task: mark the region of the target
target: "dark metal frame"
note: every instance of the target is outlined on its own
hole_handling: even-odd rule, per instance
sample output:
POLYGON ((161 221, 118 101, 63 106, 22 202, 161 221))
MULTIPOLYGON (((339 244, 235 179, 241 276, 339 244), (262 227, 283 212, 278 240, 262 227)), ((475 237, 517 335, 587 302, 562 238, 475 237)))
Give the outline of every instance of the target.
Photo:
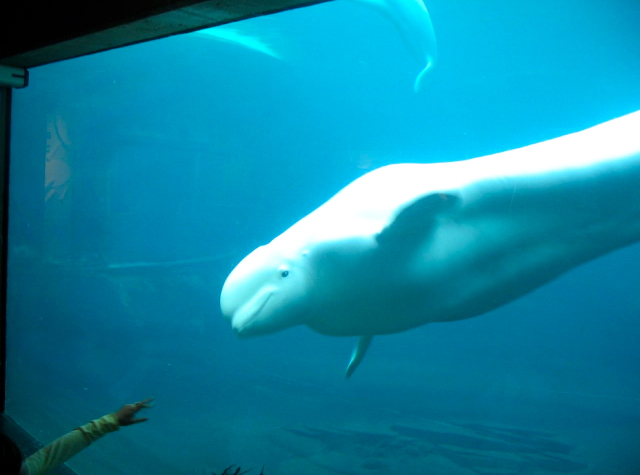
POLYGON ((0 213, 0 319, 0 411, 4 414, 5 408, 6 386, 6 334, 7 322, 6 315, 7 293, 7 252, 8 230, 8 195, 9 161, 10 116, 11 108, 11 88, 0 87, 0 213))

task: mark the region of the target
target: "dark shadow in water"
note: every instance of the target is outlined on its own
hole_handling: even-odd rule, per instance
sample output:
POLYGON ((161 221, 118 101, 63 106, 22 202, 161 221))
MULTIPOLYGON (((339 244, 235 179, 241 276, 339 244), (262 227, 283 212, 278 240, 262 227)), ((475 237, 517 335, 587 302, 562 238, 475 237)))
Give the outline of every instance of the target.
MULTIPOLYGON (((330 467, 322 462, 322 453, 327 454, 327 458, 335 458, 336 453, 342 454, 344 462, 348 460, 351 467, 350 473, 365 473, 400 466, 405 462, 414 465, 441 463, 452 464, 463 470, 474 472, 483 475, 513 475, 532 471, 554 473, 571 473, 585 470, 587 465, 566 457, 575 447, 555 440, 553 434, 530 430, 492 426, 475 423, 460 424, 442 424, 444 430, 404 425, 392 425, 386 432, 375 432, 311 427, 283 429, 297 438, 289 439, 289 444, 295 444, 297 439, 314 441, 317 449, 316 454, 306 456, 310 462, 341 472, 347 467, 330 467)), ((297 447, 289 446, 290 450, 298 456, 302 455, 297 447)))

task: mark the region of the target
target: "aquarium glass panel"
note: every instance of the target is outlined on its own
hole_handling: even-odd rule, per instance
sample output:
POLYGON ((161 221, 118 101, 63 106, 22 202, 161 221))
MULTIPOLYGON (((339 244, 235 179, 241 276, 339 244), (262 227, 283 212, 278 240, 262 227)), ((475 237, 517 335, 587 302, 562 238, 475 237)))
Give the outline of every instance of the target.
POLYGON ((513 152, 482 162, 465 161, 565 136, 640 110, 640 3, 628 0, 495 2, 425 0, 428 14, 419 0, 363 1, 321 4, 34 68, 29 87, 13 92, 9 213, 7 413, 44 444, 127 403, 154 397, 154 407, 139 413, 149 420, 104 436, 68 462, 79 474, 219 474, 231 465, 267 475, 512 474, 640 474, 640 311, 639 220, 640 158, 631 133, 591 141, 581 134, 564 146, 513 152))

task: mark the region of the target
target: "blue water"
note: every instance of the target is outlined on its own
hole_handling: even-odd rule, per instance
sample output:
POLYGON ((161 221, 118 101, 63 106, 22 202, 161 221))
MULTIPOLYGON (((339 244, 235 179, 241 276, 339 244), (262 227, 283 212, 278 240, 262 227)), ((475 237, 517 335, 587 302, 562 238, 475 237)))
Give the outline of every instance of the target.
POLYGON ((218 299, 222 283, 235 264, 256 246, 263 245, 366 171, 390 163, 458 160, 506 150, 573 132, 640 109, 640 2, 628 0, 489 2, 432 0, 427 3, 436 32, 440 59, 424 93, 413 93, 413 81, 421 68, 405 50, 394 27, 375 11, 347 2, 333 2, 238 23, 238 30, 263 39, 281 54, 282 60, 215 39, 184 35, 33 69, 29 88, 14 92, 10 207, 8 413, 44 442, 130 402, 152 395, 157 399, 148 421, 104 438, 70 462, 80 473, 185 474, 218 473, 233 463, 272 475, 301 474, 640 474, 640 351, 639 246, 633 246, 592 262, 512 304, 475 319, 426 327, 377 339, 351 381, 342 377, 355 339, 324 337, 302 327, 255 339, 238 341, 220 313, 218 299))

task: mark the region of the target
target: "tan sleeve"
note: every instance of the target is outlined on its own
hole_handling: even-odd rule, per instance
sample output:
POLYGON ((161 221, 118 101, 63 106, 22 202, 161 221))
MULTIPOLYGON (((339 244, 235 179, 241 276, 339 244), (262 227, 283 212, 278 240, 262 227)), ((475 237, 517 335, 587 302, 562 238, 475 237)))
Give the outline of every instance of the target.
POLYGON ((62 464, 95 441, 106 434, 120 429, 115 414, 109 414, 99 419, 95 420, 64 435, 26 459, 25 461, 29 471, 29 475, 39 475, 44 474, 62 464))

